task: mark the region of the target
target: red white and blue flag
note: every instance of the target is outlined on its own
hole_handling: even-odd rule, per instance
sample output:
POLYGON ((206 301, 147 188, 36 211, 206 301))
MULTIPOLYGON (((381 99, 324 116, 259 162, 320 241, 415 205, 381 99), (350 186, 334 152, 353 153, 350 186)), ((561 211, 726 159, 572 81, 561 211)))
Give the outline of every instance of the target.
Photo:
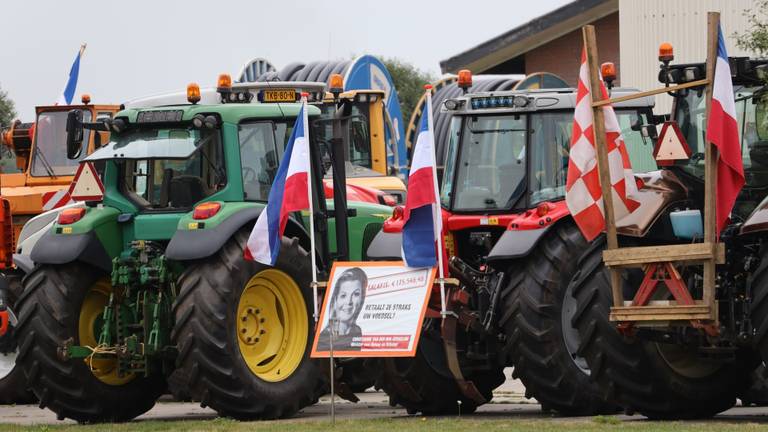
POLYGON ((741 189, 745 183, 745 179, 739 138, 734 96, 729 63, 722 30, 718 28, 718 46, 714 77, 712 98, 706 133, 707 140, 718 148, 719 156, 717 167, 716 206, 716 224, 718 236, 725 224, 741 189))
POLYGON ((307 106, 304 100, 269 194, 267 206, 260 214, 248 239, 244 254, 245 258, 269 265, 275 265, 279 256, 281 241, 290 213, 312 208, 309 187, 310 167, 307 106))
POLYGON ((436 164, 431 99, 431 90, 428 89, 427 103, 425 105, 420 128, 414 148, 408 181, 406 203, 404 211, 404 219, 405 223, 402 232, 402 257, 408 267, 433 267, 437 264, 436 245, 442 231, 442 224, 436 175, 436 164))

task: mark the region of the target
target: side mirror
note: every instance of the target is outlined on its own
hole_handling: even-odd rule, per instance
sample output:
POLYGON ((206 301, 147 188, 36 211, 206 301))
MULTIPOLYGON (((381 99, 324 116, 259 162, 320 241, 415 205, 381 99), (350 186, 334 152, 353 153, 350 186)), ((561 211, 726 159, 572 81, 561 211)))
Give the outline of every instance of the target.
POLYGON ((66 143, 67 151, 67 157, 72 160, 79 158, 82 150, 82 145, 84 133, 83 130, 83 114, 82 110, 72 110, 68 112, 66 125, 67 139, 66 143))

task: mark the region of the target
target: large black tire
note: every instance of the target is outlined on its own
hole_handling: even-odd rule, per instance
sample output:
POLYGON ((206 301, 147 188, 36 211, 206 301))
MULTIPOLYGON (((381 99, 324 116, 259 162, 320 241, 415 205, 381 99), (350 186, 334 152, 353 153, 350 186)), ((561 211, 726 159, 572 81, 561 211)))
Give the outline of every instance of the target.
MULTIPOLYGON (((18 347, 16 335, 17 329, 9 324, 8 332, 0 342, 0 404, 26 404, 35 403, 37 399, 27 385, 26 379, 21 368, 16 365, 16 358, 18 354, 18 347)), ((16 305, 23 289, 21 283, 21 274, 13 274, 6 277, 0 275, 3 280, 0 283, 5 285, 9 296, 7 300, 13 311, 17 311, 16 305)))
POLYGON ((316 361, 309 358, 313 333, 311 275, 310 256, 299 246, 297 239, 283 241, 276 268, 289 276, 299 288, 307 319, 307 339, 300 362, 288 376, 279 381, 266 381, 252 372, 242 354, 237 333, 238 306, 245 287, 252 277, 270 268, 245 259, 243 253, 248 234, 242 230, 226 243, 218 253, 207 259, 190 264, 179 279, 180 293, 174 305, 176 321, 172 336, 179 349, 177 368, 170 382, 172 392, 180 397, 189 397, 215 410, 221 415, 239 419, 273 419, 291 416, 303 407, 315 403, 327 387, 316 361))
POLYGON ((609 273, 602 263, 602 243, 596 242, 579 263, 581 271, 575 278, 573 290, 578 303, 578 309, 574 322, 582 337, 580 352, 588 361, 592 376, 605 391, 609 400, 615 400, 630 413, 637 412, 653 419, 693 419, 710 417, 734 406, 738 394, 748 387, 750 374, 756 365, 753 354, 746 352, 738 352, 735 361, 724 363, 709 362, 698 357, 695 352, 680 346, 626 338, 617 331, 615 324, 609 321, 609 313, 612 301, 609 273))
POLYGON ((569 283, 578 269, 577 259, 589 245, 575 225, 566 222, 560 224, 549 231, 529 257, 522 263, 514 263, 510 273, 509 282, 502 293, 503 311, 500 322, 507 336, 506 353, 514 368, 513 376, 520 379, 526 388, 526 396, 535 398, 545 410, 553 410, 568 416, 592 415, 616 412, 619 407, 605 401, 602 390, 590 378, 586 360, 576 355, 580 343, 579 336, 571 321, 575 308, 575 300, 568 289, 569 283))
POLYGON ((56 351, 70 338, 79 344, 78 327, 81 309, 90 290, 104 275, 94 268, 76 262, 63 265, 44 265, 37 268, 24 279, 24 291, 18 303, 19 317, 18 338, 20 351, 17 362, 24 372, 29 386, 40 401, 40 407, 54 411, 59 419, 70 418, 80 422, 118 422, 130 420, 150 410, 166 387, 164 378, 156 374, 149 377, 136 376, 125 384, 110 385, 97 378, 83 359, 60 360, 56 351))
MULTIPOLYGON (((421 413, 425 415, 471 414, 479 407, 476 402, 468 398, 462 393, 447 367, 443 346, 438 329, 427 324, 423 330, 415 358, 391 358, 379 360, 381 373, 375 386, 385 391, 390 399, 390 405, 394 406, 399 405, 405 408, 409 414, 421 413)), ((505 381, 502 367, 496 369, 478 371, 464 375, 466 379, 471 380, 487 401, 492 400, 493 390, 505 381)))

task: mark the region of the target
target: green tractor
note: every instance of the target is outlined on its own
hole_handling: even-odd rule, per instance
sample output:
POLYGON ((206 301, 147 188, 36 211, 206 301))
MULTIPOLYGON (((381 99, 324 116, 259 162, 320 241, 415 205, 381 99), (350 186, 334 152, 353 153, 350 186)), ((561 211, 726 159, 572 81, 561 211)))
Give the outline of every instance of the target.
MULTIPOLYGON (((325 200, 322 180, 329 163, 325 154, 342 154, 348 135, 349 116, 341 102, 336 117, 339 136, 322 150, 310 131, 317 250, 310 250, 309 215, 303 212, 294 214, 287 224, 278 263, 272 268, 243 258, 244 245, 255 220, 264 207, 276 170, 301 105, 295 103, 297 92, 258 90, 239 84, 219 88, 220 103, 201 104, 197 85, 188 87, 189 103, 151 108, 134 107, 118 112, 113 120, 82 124, 76 111, 70 112, 68 134, 69 155, 75 158, 83 128, 111 130, 111 142, 84 159, 103 173, 103 200, 88 202, 84 208, 66 209, 30 253, 36 267, 24 281, 24 294, 19 301, 19 363, 40 403, 61 417, 83 422, 127 421, 147 411, 166 390, 236 419, 264 419, 286 417, 315 402, 327 389, 327 381, 317 361, 309 359, 314 312, 310 253, 316 254, 321 281, 335 259, 364 259, 363 252, 390 213, 391 207, 356 202, 347 209, 343 158, 331 158, 334 175, 334 200, 325 200), (256 98, 280 103, 251 103, 256 98)), ((310 124, 320 115, 319 109, 309 106, 310 124)))

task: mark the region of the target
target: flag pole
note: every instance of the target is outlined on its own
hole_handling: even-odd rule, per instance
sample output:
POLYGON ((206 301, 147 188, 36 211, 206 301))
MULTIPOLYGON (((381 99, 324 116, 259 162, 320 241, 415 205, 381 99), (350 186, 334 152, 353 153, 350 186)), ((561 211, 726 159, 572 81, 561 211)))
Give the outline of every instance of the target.
MULTIPOLYGON (((437 168, 435 151, 431 153, 432 163, 433 183, 435 198, 433 217, 433 225, 437 233, 437 255, 441 302, 441 316, 445 317, 447 313, 446 306, 445 284, 444 282, 445 276, 443 262, 443 243, 442 220, 439 189, 436 168, 437 168)), ((432 97, 432 86, 428 84, 424 86, 426 93, 426 103, 428 119, 428 132, 434 148, 435 142, 433 124, 432 97)))
POLYGON ((82 56, 87 46, 87 43, 83 42, 85 43, 82 43, 80 49, 79 54, 82 58, 82 56))
MULTIPOLYGON (((311 159, 307 167, 308 171, 307 186, 308 190, 310 237, 310 249, 309 253, 311 258, 312 285, 313 293, 313 317, 316 325, 319 319, 318 312, 318 289, 315 248, 314 210, 313 193, 312 188, 313 180, 311 166, 311 159)), ((309 132, 307 106, 308 93, 302 92, 301 97, 303 118, 302 119, 305 136, 308 136, 309 132)))

